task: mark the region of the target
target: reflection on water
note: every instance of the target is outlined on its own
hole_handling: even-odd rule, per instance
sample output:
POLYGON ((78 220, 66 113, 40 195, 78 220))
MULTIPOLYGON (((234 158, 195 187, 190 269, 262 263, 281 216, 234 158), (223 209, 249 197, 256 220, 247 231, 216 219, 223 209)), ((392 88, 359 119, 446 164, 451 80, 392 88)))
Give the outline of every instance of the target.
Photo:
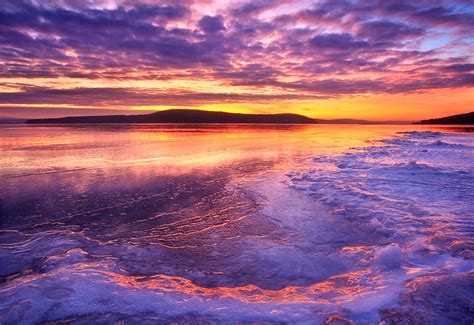
POLYGON ((155 183, 154 177, 160 177, 200 173, 213 173, 219 170, 226 173, 245 172, 245 168, 256 169, 255 162, 266 170, 277 162, 294 163, 299 157, 319 152, 332 151, 359 145, 370 136, 375 137, 382 133, 389 134, 380 128, 360 128, 359 132, 353 134, 350 127, 329 127, 331 132, 308 126, 286 126, 282 125, 254 126, 175 126, 137 125, 121 126, 111 125, 109 126, 72 126, 34 127, 5 126, 0 130, 2 154, 0 165, 2 176, 7 179, 3 189, 7 195, 15 192, 18 200, 29 192, 48 189, 52 192, 58 192, 59 188, 76 193, 91 191, 96 187, 120 190, 129 187, 140 187, 145 183, 155 183), (32 186, 18 186, 26 181, 32 186))
POLYGON ((441 323, 473 322, 472 291, 467 284, 472 283, 474 140, 470 129, 438 126, 312 125, 75 125, 71 126, 0 126, 1 228, 0 233, 1 283, 0 323, 30 323, 62 320, 69 323, 112 322, 135 323, 144 321, 189 323, 204 322, 302 322, 317 323, 353 320, 357 322, 412 321, 413 314, 429 323, 436 319, 441 323))

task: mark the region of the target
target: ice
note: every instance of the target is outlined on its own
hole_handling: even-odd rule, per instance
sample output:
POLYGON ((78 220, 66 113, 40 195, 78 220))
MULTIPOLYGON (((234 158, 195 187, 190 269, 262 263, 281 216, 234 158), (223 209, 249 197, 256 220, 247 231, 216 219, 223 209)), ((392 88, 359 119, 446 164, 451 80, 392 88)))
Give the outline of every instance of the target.
MULTIPOLYGON (((301 140, 305 155, 294 153, 296 160, 285 160, 286 151, 264 152, 261 157, 222 166, 221 151, 216 154, 215 169, 209 167, 179 170, 178 176, 153 172, 162 161, 150 155, 148 146, 145 157, 122 157, 127 165, 111 169, 59 169, 54 173, 34 173, 7 179, 4 192, 7 210, 0 232, 1 283, 0 322, 4 324, 66 323, 77 324, 104 323, 161 323, 208 324, 276 323, 307 324, 342 323, 369 324, 383 323, 470 324, 474 318, 473 296, 474 224, 474 134, 418 131, 406 131, 396 134, 381 133, 345 147, 330 148, 327 142, 306 149, 314 133, 301 140), (15 185, 24 177, 39 182, 20 192, 15 185), (128 168, 135 163, 142 166, 133 172, 128 168), (282 160, 266 160, 269 155, 282 160)), ((278 148, 283 138, 280 134, 272 139, 278 148)), ((254 153, 256 140, 251 138, 250 151, 254 153)), ((333 128, 325 136, 333 141, 333 128)), ((63 149, 52 146, 57 155, 63 149)))
POLYGON ((438 304, 431 301, 431 294, 439 295, 433 288, 438 286, 441 274, 447 274, 450 279, 444 285, 448 295, 454 295, 457 286, 451 282, 460 277, 474 284, 473 270, 474 200, 474 134, 449 134, 437 132, 415 132, 400 132, 398 137, 382 140, 369 147, 354 148, 349 152, 332 158, 335 169, 327 168, 320 159, 312 159, 311 169, 290 178, 288 182, 290 188, 306 193, 329 208, 341 220, 351 220, 354 229, 361 229, 368 234, 373 233, 372 249, 364 249, 361 254, 365 255, 358 265, 373 268, 383 268, 380 277, 393 278, 395 271, 400 282, 395 282, 389 292, 409 279, 416 281, 423 279, 423 285, 429 293, 408 293, 416 297, 417 303, 427 310, 405 309, 410 304, 402 299, 400 308, 382 309, 381 318, 389 322, 411 322, 409 313, 417 313, 428 323, 441 314, 438 308, 445 308, 450 316, 442 315, 440 323, 447 324, 474 318, 472 301, 465 290, 458 301, 444 301, 441 296, 436 298, 443 302, 438 304), (380 246, 380 241, 388 242, 380 246))
POLYGON ((391 244, 376 250, 375 257, 376 262, 380 264, 382 267, 391 268, 399 267, 401 265, 402 259, 403 254, 401 248, 396 244, 391 244))

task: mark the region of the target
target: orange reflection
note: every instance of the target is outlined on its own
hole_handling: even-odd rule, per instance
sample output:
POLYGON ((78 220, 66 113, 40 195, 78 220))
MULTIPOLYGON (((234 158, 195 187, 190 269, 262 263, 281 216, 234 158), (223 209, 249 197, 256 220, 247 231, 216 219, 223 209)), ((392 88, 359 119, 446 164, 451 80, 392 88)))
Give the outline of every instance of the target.
MULTIPOLYGON (((368 141, 394 136, 397 131, 413 129, 430 129, 425 126, 345 125, 198 125, 102 125, 98 126, 26 126, 4 127, 0 129, 0 147, 2 151, 0 158, 0 173, 12 182, 22 182, 24 177, 44 175, 36 180, 38 187, 45 186, 49 182, 70 182, 69 187, 76 188, 78 192, 85 191, 97 177, 103 177, 106 183, 109 175, 120 177, 124 172, 117 173, 118 169, 126 169, 127 183, 138 183, 155 175, 179 175, 218 168, 229 167, 236 171, 240 169, 239 165, 250 162, 268 162, 267 167, 284 163, 286 167, 297 170, 295 164, 304 164, 304 158, 345 151, 352 147, 365 146, 368 141), (64 173, 70 173, 69 177, 57 178, 64 173)), ((120 183, 116 179, 109 182, 120 183)))
POLYGON ((248 303, 263 303, 272 302, 299 303, 303 302, 312 303, 329 303, 333 300, 340 302, 351 301, 356 296, 362 296, 373 293, 370 288, 359 284, 361 276, 366 276, 366 281, 371 279, 369 270, 363 270, 339 275, 332 277, 325 281, 314 284, 308 287, 288 286, 280 290, 269 290, 260 288, 254 285, 249 285, 237 287, 218 287, 210 288, 199 286, 187 279, 180 277, 163 275, 159 275, 152 277, 140 277, 126 276, 115 273, 106 272, 107 276, 113 279, 114 282, 121 286, 129 288, 145 289, 150 289, 168 292, 181 292, 191 296, 198 296, 205 300, 210 300, 217 297, 222 298, 231 298, 248 303))

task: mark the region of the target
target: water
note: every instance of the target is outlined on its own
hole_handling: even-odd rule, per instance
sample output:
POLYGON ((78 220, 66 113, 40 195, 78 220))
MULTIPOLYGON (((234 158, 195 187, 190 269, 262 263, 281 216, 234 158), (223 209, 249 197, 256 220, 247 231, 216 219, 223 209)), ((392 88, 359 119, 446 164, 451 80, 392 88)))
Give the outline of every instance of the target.
POLYGON ((102 126, 0 126, 1 216, 0 245, 0 323, 9 324, 172 323, 265 323, 338 324, 351 321, 357 323, 472 324, 474 317, 473 235, 474 231, 474 135, 472 128, 413 126, 360 126, 314 125, 310 126, 176 125, 108 125, 102 126))

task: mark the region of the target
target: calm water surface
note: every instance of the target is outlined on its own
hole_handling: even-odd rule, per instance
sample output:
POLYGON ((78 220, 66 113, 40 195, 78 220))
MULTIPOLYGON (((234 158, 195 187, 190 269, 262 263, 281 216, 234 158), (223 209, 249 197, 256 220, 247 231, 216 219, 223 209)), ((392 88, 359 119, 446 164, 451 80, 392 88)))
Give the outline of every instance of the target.
POLYGON ((133 125, 17 126, 0 126, 0 210, 1 214, 0 245, 0 323, 17 324, 164 323, 332 323, 353 321, 357 323, 398 322, 433 324, 472 324, 474 317, 473 233, 474 229, 474 135, 472 128, 412 126, 294 125, 133 125))

